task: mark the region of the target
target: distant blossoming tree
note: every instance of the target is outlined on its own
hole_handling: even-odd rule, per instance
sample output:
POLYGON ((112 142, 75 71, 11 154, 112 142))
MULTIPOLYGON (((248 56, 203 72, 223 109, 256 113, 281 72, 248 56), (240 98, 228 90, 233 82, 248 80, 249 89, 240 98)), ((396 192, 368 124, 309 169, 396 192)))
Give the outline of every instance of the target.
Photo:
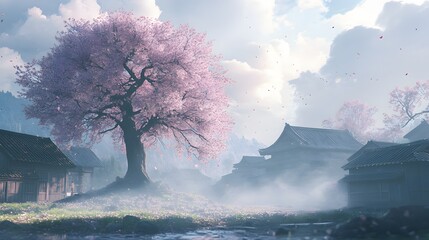
POLYGON ((185 26, 175 28, 170 24, 147 18, 137 18, 130 13, 114 12, 90 21, 78 20, 70 20, 66 25, 65 30, 58 35, 56 44, 45 57, 23 66, 17 66, 17 81, 23 88, 22 95, 33 102, 26 110, 27 116, 40 119, 41 123, 53 127, 52 133, 59 142, 64 143, 80 142, 83 138, 92 143, 100 139, 101 135, 112 131, 115 140, 124 144, 128 163, 128 168, 123 182, 138 185, 150 181, 145 168, 145 148, 161 138, 172 138, 190 154, 204 160, 214 158, 223 148, 230 125, 230 119, 226 112, 227 108, 227 100, 224 89, 229 82, 219 64, 220 59, 212 54, 211 45, 205 40, 205 36, 185 26))
POLYGON ((384 120, 385 124, 397 129, 402 128, 406 126, 412 121, 418 118, 426 118, 429 113, 429 81, 424 82, 417 82, 414 86, 410 87, 406 87, 402 89, 398 88, 394 89, 390 94, 390 99, 389 103, 392 105, 394 113, 390 115, 386 114, 384 120))
POLYGON ((375 107, 370 107, 365 104, 358 101, 351 101, 343 104, 341 108, 338 111, 334 119, 324 120, 322 124, 324 127, 331 128, 345 129, 349 130, 352 135, 358 140, 362 142, 369 140, 373 137, 371 131, 374 124, 374 115, 377 110, 375 107))

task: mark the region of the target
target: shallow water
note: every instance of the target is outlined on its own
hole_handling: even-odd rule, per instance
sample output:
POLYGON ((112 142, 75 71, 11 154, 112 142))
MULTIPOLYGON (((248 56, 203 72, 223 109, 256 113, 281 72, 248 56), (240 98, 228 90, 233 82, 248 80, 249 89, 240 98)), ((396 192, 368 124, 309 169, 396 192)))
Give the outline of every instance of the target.
POLYGON ((212 239, 251 240, 266 240, 283 239, 298 240, 303 239, 308 240, 312 239, 316 240, 323 239, 327 239, 323 236, 303 236, 297 235, 276 237, 272 231, 262 232, 257 232, 250 228, 248 229, 234 229, 224 230, 220 229, 204 230, 191 231, 186 233, 167 233, 150 236, 146 236, 131 234, 108 234, 86 235, 81 235, 67 234, 63 235, 45 234, 15 234, 0 232, 0 239, 5 239, 16 240, 20 239, 41 240, 76 240, 80 239, 87 240, 118 240, 122 239, 133 240, 139 239, 156 240, 208 240, 212 239))

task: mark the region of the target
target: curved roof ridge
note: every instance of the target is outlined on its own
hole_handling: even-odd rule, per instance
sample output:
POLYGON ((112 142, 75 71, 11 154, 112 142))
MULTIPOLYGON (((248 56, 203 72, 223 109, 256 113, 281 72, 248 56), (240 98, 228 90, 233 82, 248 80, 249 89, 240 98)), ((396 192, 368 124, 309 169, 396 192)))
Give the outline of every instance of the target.
POLYGON ((288 125, 291 126, 293 128, 307 129, 309 130, 326 131, 333 131, 346 132, 351 133, 346 129, 342 129, 326 128, 322 128, 310 127, 296 126, 288 125))
MULTIPOLYGON (((375 166, 389 164, 396 164, 400 163, 417 161, 415 158, 415 153, 419 153, 422 152, 423 148, 428 148, 429 144, 429 140, 421 140, 413 142, 401 144, 397 144, 390 146, 368 149, 364 149, 359 155, 352 159, 345 165, 341 168, 346 169, 349 169, 367 166, 375 166)), ((429 156, 428 158, 423 161, 429 161, 429 156)))
POLYGON ((292 126, 288 124, 293 133, 300 139, 307 144, 309 144, 307 140, 293 129, 296 128, 305 128, 303 127, 292 126))
POLYGON ((35 138, 46 139, 51 139, 48 137, 38 136, 26 133, 16 132, 4 129, 0 129, 0 133, 2 132, 8 134, 19 135, 17 136, 22 135, 29 137, 35 138))
POLYGON ((348 130, 332 129, 314 128, 295 126, 291 126, 287 122, 283 130, 283 131, 275 142, 268 147, 260 150, 259 151, 261 155, 271 155, 271 153, 276 152, 283 151, 290 148, 296 148, 299 144, 303 147, 332 150, 347 151, 355 151, 363 145, 357 141, 348 130))

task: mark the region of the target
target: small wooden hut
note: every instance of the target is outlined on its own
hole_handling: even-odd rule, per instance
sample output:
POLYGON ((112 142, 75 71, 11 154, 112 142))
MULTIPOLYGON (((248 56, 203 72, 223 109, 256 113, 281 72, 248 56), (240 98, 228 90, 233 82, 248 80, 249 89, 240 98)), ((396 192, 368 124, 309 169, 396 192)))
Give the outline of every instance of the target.
POLYGON ((66 177, 67 169, 76 167, 60 150, 49 138, 40 137, 31 135, 13 132, 4 130, 0 130, 0 202, 18 202, 35 201, 39 202, 60 200, 66 196, 66 177))

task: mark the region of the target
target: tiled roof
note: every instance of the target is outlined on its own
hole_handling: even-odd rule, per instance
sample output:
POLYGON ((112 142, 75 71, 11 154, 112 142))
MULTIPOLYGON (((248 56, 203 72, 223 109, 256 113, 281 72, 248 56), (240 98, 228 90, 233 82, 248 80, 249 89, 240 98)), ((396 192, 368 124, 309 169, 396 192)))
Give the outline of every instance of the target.
POLYGON ((349 162, 356 158, 366 151, 372 149, 380 148, 385 147, 394 146, 392 145, 397 145, 397 143, 386 142, 372 141, 368 141, 367 144, 366 144, 351 156, 348 159, 349 162))
POLYGON ((350 182, 354 182, 373 181, 380 180, 397 179, 403 177, 403 173, 399 172, 383 172, 385 173, 381 173, 373 174, 375 173, 369 174, 353 174, 347 175, 339 181, 350 182))
POLYGON ((269 155, 274 152, 280 152, 290 148, 303 147, 332 150, 338 150, 353 151, 359 149, 362 145, 346 130, 312 128, 292 126, 287 123, 282 133, 275 143, 264 149, 260 149, 259 151, 261 155, 269 155))
POLYGON ((345 169, 350 169, 362 167, 367 167, 384 165, 393 164, 400 164, 414 162, 429 162, 429 140, 420 140, 412 143, 400 144, 388 147, 369 149, 365 151, 361 154, 342 167, 345 169))
POLYGON ((39 137, 31 135, 13 132, 0 129, 0 151, 4 152, 8 157, 9 155, 11 161, 15 163, 27 163, 40 164, 52 166, 65 167, 74 167, 74 165, 58 148, 49 138, 39 137))
POLYGON ((69 159, 77 166, 82 167, 100 167, 102 166, 102 162, 100 160, 91 149, 87 148, 79 147, 71 147, 70 150, 64 152, 69 159))
POLYGON ((408 139, 411 141, 415 141, 425 139, 429 139, 429 125, 424 119, 420 124, 405 135, 404 134, 404 138, 408 139))
POLYGON ((2 169, 0 171, 0 180, 18 179, 22 179, 27 178, 25 179, 32 178, 38 178, 38 175, 34 173, 25 173, 21 171, 16 170, 2 169))
POLYGON ((265 158, 261 156, 243 156, 240 162, 235 164, 234 165, 235 168, 243 166, 252 166, 260 164, 265 162, 265 158))

